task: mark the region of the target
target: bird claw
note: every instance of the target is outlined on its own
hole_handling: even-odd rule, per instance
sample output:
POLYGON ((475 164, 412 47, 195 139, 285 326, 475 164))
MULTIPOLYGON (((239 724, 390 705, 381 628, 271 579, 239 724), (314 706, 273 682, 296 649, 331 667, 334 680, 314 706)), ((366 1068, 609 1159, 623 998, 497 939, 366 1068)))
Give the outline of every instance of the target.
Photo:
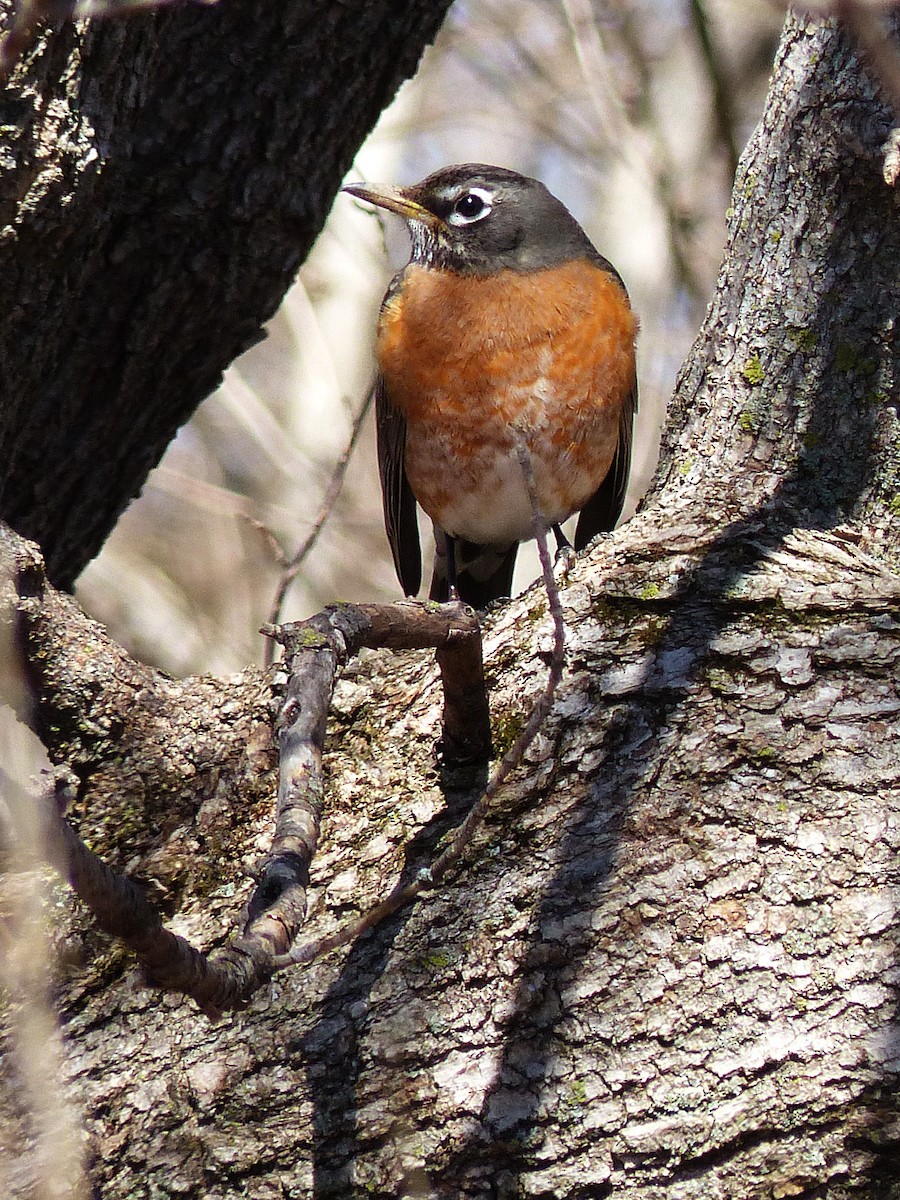
POLYGON ((576 561, 576 552, 570 544, 567 543, 558 547, 554 560, 553 571, 554 577, 558 585, 565 583, 572 568, 576 561))

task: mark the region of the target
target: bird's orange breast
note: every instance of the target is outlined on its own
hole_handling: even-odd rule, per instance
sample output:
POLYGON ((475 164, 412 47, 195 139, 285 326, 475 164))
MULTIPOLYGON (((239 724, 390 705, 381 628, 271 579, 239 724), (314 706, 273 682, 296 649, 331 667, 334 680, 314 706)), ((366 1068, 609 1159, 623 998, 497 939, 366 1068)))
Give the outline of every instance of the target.
POLYGON ((636 319, 618 280, 586 259, 527 274, 506 269, 483 277, 412 265, 383 310, 379 327, 378 358, 388 397, 407 421, 406 472, 421 507, 448 533, 479 543, 500 543, 529 537, 532 522, 514 446, 518 431, 531 452, 542 513, 550 524, 563 520, 583 505, 603 480, 615 452, 621 408, 634 386, 636 319))

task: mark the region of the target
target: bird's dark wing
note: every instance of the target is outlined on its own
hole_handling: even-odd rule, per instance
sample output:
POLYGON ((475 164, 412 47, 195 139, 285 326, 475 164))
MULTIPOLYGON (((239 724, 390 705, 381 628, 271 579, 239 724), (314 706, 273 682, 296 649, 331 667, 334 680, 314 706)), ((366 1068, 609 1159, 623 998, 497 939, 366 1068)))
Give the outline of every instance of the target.
POLYGON ((637 385, 636 382, 622 407, 619 424, 618 442, 612 462, 603 482, 581 511, 576 528, 574 542, 576 551, 582 549, 599 533, 611 531, 615 526, 624 505, 631 463, 634 415, 637 409, 637 385))
POLYGON ((405 595, 413 596, 418 593, 421 582, 421 553, 419 540, 415 499, 407 478, 405 469, 406 421, 401 412, 391 404, 382 378, 379 374, 375 386, 376 437, 385 526, 397 574, 405 595))

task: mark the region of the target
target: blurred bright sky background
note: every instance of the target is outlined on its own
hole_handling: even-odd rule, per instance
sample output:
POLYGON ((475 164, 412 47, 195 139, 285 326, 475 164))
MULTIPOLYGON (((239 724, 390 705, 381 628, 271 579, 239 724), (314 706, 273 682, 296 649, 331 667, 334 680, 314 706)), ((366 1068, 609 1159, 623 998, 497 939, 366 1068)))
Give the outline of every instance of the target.
MULTIPOLYGON (((410 184, 449 162, 483 161, 538 176, 560 197, 623 276, 642 324, 639 345, 640 404, 628 516, 652 475, 667 398, 704 315, 719 267, 733 163, 760 116, 783 9, 757 0, 457 0, 440 36, 361 150, 348 179, 410 184)), ((371 382, 377 307, 391 274, 407 260, 408 240, 400 219, 377 217, 343 194, 294 288, 268 327, 268 338, 232 365, 223 384, 182 431, 78 586, 79 599, 136 656, 178 675, 236 670, 263 657, 259 625, 267 620, 280 576, 268 529, 291 555, 307 536, 371 382)), ((331 602, 400 599, 384 532, 370 412, 333 513, 287 596, 285 618, 303 618, 331 602)), ((537 574, 536 557, 523 554, 515 585, 521 589, 537 574)))

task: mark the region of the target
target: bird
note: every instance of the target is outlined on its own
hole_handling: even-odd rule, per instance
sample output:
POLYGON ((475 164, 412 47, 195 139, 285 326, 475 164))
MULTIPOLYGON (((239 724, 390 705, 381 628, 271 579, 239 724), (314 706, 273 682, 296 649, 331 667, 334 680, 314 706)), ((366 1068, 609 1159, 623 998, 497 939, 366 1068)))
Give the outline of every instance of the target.
POLYGON ((408 597, 419 594, 422 570, 416 502, 433 521, 436 547, 430 599, 457 599, 479 610, 510 593, 518 544, 534 536, 532 502, 520 455, 522 445, 529 455, 540 518, 555 534, 561 552, 569 546, 559 525, 576 512, 575 551, 614 527, 622 511, 629 473, 637 392, 635 349, 638 323, 620 274, 596 249, 572 214, 540 181, 503 167, 469 162, 445 167, 408 187, 352 183, 342 189, 357 198, 406 219, 411 239, 410 261, 391 281, 380 308, 376 342, 376 438, 385 525, 399 582, 408 597))

